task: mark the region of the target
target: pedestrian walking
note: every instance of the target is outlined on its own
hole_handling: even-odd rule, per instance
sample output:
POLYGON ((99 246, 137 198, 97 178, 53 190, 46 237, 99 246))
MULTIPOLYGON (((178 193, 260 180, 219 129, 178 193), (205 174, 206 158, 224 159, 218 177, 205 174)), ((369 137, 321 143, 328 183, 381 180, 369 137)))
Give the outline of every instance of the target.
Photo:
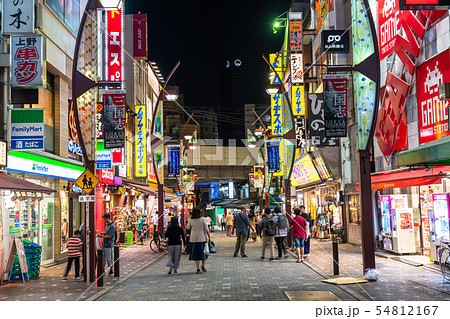
POLYGON ((245 245, 248 239, 249 233, 249 227, 254 230, 254 228, 251 224, 247 214, 246 213, 246 207, 242 206, 240 212, 236 214, 234 220, 233 224, 232 235, 236 227, 236 235, 237 237, 234 254, 234 257, 236 257, 240 249, 241 257, 248 257, 245 253, 245 245))
POLYGON ((74 236, 69 239, 67 243, 68 255, 68 260, 65 272, 62 280, 66 280, 68 274, 71 269, 72 264, 74 261, 75 265, 75 279, 78 280, 80 279, 80 258, 83 245, 83 243, 80 238, 80 234, 81 234, 79 230, 74 231, 74 236))
POLYGON ((250 238, 254 241, 256 241, 257 236, 256 227, 256 215, 254 210, 254 206, 252 206, 250 207, 249 218, 250 222, 253 229, 250 230, 250 233, 249 238, 250 238))
POLYGON ((221 224, 221 229, 223 232, 226 228, 226 219, 224 215, 222 215, 220 220, 221 224))
POLYGON ((227 214, 226 219, 226 224, 227 236, 229 237, 231 236, 231 232, 233 225, 233 221, 234 217, 233 214, 229 214, 231 213, 227 214))
POLYGON ((260 227, 262 232, 262 253, 261 260, 265 260, 265 252, 266 246, 269 246, 270 254, 270 261, 274 260, 274 237, 276 233, 276 223, 271 212, 270 208, 265 208, 264 215, 260 223, 260 227))
POLYGON ((143 244, 143 227, 144 225, 143 218, 140 212, 137 215, 137 223, 136 228, 138 232, 139 239, 139 243, 140 242, 142 246, 143 244))
POLYGON ((262 219, 262 212, 259 212, 256 217, 256 228, 257 236, 263 237, 261 235, 261 230, 259 225, 262 219))
POLYGON ((311 233, 311 229, 312 221, 309 215, 305 210, 305 208, 304 206, 300 206, 300 210, 301 214, 300 216, 304 218, 306 220, 307 224, 306 228, 305 226, 306 233, 305 238, 304 257, 305 259, 310 257, 310 249, 311 233))
POLYGON ((274 209, 276 217, 276 230, 275 241, 277 246, 278 252, 278 257, 275 259, 282 259, 283 255, 283 251, 286 259, 288 257, 286 248, 284 244, 284 240, 288 233, 289 225, 286 215, 285 215, 278 206, 274 209))
POLYGON ((171 274, 173 269, 175 275, 179 268, 182 250, 182 242, 184 246, 186 244, 185 240, 185 236, 183 231, 181 227, 179 226, 177 217, 171 217, 170 225, 167 230, 164 237, 169 239, 167 243, 168 249, 168 259, 166 264, 169 268, 168 274, 171 274))
POLYGON ((110 214, 104 214, 102 217, 105 223, 105 232, 96 236, 103 239, 101 247, 103 251, 103 255, 104 263, 109 269, 108 276, 114 276, 112 265, 113 267, 113 262, 115 235, 115 226, 111 219, 110 214))
MULTIPOLYGON (((305 219, 299 215, 301 214, 300 209, 296 208, 294 211, 295 218, 291 219, 290 226, 293 231, 293 235, 294 243, 296 250, 297 254, 297 258, 296 262, 299 263, 304 261, 304 248, 306 232, 306 228, 307 224, 305 219)), ((305 206, 299 206, 304 207, 305 206)))
POLYGON ((208 230, 211 232, 213 232, 212 225, 212 220, 210 216, 209 215, 206 217, 206 221, 208 226, 208 230))
POLYGON ((207 225, 206 221, 201 215, 200 209, 196 207, 192 212, 192 216, 188 223, 186 227, 187 230, 191 230, 190 238, 191 248, 190 253, 189 260, 194 260, 197 268, 197 274, 201 274, 200 267, 200 260, 202 263, 201 270, 206 273, 206 259, 209 257, 205 253, 205 245, 207 244, 207 240, 211 240, 209 231, 207 225))

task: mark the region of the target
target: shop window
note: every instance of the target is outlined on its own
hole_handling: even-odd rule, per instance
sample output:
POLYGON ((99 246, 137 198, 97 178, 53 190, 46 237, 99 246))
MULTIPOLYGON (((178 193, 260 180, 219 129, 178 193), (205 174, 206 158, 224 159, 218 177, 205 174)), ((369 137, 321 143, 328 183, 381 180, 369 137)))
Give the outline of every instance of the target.
POLYGON ((349 222, 352 224, 361 224, 360 211, 359 195, 350 195, 348 198, 349 218, 349 222))
POLYGON ((425 34, 424 43, 425 41, 425 61, 426 61, 432 57, 437 54, 436 27, 434 26, 429 29, 425 34))

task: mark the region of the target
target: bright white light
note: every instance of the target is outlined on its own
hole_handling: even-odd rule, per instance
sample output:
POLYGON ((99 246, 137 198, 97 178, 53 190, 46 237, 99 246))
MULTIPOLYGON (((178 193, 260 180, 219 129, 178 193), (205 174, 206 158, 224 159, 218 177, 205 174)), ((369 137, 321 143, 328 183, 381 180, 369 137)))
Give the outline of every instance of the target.
POLYGON ((186 135, 183 137, 187 140, 190 140, 192 137, 192 135, 186 135))
POLYGON ((275 87, 268 87, 266 90, 267 94, 272 95, 274 95, 278 93, 279 89, 275 87))
POLYGON ((261 131, 256 131, 253 133, 257 136, 262 136, 263 134, 263 132, 261 131))
POLYGON ((178 95, 176 94, 166 94, 166 99, 169 101, 176 101, 178 97, 178 95))
POLYGON ((195 149, 198 147, 196 145, 193 145, 189 146, 189 149, 195 149))
POLYGON ((121 4, 122 0, 101 0, 101 3, 104 8, 115 8, 115 9, 119 8, 120 4, 121 4))
POLYGON ((253 148, 251 149, 256 148, 256 144, 250 144, 249 143, 248 148, 253 148))

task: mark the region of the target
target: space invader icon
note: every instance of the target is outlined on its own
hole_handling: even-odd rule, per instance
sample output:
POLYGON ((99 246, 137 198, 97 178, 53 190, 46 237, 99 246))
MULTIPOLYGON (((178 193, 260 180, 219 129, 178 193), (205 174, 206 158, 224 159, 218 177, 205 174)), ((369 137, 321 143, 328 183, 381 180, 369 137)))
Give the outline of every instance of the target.
POLYGON ((391 14, 396 5, 396 0, 385 0, 384 3, 382 11, 383 15, 385 18, 391 14))
POLYGON ((427 67, 427 75, 425 80, 424 89, 425 93, 429 94, 433 94, 438 92, 439 88, 439 85, 443 83, 443 76, 439 69, 438 70, 438 65, 439 61, 437 61, 435 67, 433 71, 432 72, 428 66, 427 67))

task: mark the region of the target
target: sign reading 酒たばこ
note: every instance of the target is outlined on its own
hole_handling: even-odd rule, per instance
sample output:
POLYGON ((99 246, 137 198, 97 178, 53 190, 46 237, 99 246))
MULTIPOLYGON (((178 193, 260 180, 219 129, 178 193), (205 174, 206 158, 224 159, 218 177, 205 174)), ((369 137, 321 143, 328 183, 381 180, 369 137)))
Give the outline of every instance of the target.
POLYGON ((11 150, 44 150, 44 109, 11 109, 11 123, 10 128, 11 150))

